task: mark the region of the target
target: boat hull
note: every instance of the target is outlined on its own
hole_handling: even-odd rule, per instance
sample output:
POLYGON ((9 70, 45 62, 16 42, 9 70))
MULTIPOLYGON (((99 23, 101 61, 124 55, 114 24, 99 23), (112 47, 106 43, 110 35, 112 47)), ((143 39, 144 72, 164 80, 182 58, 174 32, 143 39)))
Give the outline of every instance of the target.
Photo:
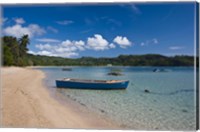
POLYGON ((66 88, 81 89, 88 89, 101 90, 105 90, 120 89, 126 89, 128 85, 129 81, 118 82, 114 83, 90 83, 80 82, 64 81, 60 80, 56 80, 56 86, 59 88, 66 88))

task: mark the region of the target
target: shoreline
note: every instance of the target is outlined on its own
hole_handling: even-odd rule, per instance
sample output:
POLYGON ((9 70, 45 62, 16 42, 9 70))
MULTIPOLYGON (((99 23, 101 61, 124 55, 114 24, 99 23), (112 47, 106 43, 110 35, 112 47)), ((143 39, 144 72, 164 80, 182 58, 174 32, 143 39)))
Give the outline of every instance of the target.
POLYGON ((81 129, 85 128, 90 129, 121 129, 118 125, 110 120, 105 118, 105 119, 100 116, 90 112, 83 108, 85 106, 81 106, 76 102, 69 99, 65 102, 61 102, 55 98, 53 96, 50 90, 44 85, 43 80, 46 74, 39 70, 32 69, 32 67, 23 68, 15 67, 1 67, 2 87, 2 119, 2 127, 7 128, 9 127, 14 128, 64 128, 81 129))

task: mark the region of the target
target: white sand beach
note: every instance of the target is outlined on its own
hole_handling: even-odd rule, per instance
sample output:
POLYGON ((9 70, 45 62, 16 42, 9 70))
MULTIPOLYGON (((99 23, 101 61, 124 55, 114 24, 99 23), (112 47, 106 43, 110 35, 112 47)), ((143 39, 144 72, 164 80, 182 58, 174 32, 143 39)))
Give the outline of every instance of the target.
POLYGON ((7 67, 3 67, 1 70, 1 79, 2 85, 1 83, 2 107, 2 127, 21 128, 80 128, 84 128, 107 129, 115 129, 120 128, 116 124, 108 120, 89 112, 83 111, 75 105, 72 105, 72 102, 66 102, 63 104, 52 97, 47 89, 42 82, 42 79, 46 76, 43 72, 38 70, 34 70, 30 68, 7 67))

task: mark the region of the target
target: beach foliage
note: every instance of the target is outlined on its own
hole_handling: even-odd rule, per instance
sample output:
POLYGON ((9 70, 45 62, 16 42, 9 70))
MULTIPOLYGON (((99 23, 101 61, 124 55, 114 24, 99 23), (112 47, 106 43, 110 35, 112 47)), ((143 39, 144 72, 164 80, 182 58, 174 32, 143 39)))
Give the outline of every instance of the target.
POLYGON ((26 62, 28 62, 27 53, 28 49, 27 46, 29 43, 29 39, 28 35, 25 35, 20 38, 18 40, 16 37, 8 36, 4 36, 2 39, 3 58, 3 65, 8 66, 12 65, 17 66, 25 66, 30 65, 26 62))

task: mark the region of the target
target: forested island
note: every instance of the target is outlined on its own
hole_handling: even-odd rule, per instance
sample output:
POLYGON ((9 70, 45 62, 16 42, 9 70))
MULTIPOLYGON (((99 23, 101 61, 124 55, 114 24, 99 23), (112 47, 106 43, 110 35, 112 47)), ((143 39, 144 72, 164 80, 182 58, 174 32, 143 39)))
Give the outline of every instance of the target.
POLYGON ((128 66, 193 66, 194 64, 194 56, 183 55, 169 56, 171 57, 158 54, 133 55, 120 55, 117 57, 110 58, 104 57, 96 58, 92 57, 70 58, 66 58, 49 56, 45 56, 29 54, 27 53, 28 49, 27 47, 30 42, 28 35, 25 35, 18 39, 16 37, 8 36, 4 36, 2 39, 2 47, 3 55, 2 60, 3 58, 2 64, 5 66, 99 66, 114 65, 119 66, 117 65, 128 66))

